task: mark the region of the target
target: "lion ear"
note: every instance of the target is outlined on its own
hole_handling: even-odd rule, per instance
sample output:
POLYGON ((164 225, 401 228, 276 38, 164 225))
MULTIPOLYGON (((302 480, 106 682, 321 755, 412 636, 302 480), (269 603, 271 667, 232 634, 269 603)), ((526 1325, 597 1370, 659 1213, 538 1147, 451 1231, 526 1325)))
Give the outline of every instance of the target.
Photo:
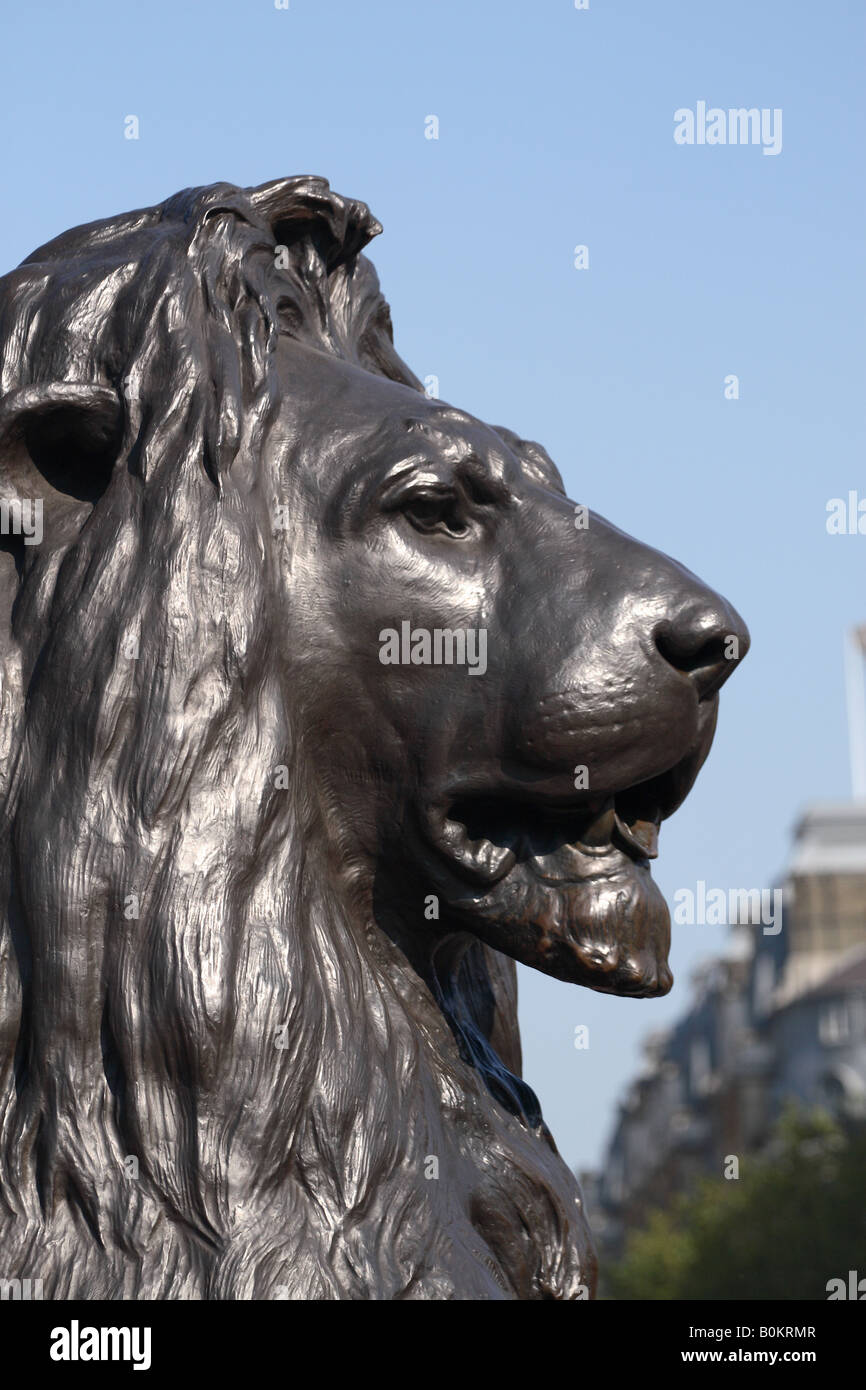
POLYGON ((95 504, 108 486, 121 443, 124 414, 121 399, 111 388, 92 384, 60 382, 22 387, 0 398, 0 503, 4 504, 0 520, 7 535, 20 533, 21 510, 14 507, 15 502, 32 504, 38 502, 48 521, 80 514, 81 504, 95 504))
POLYGON ((344 197, 334 192, 325 178, 305 175, 281 179, 247 190, 251 202, 260 216, 270 223, 275 240, 289 250, 300 243, 306 243, 314 248, 321 257, 325 273, 331 273, 339 265, 356 257, 372 238, 381 233, 382 227, 364 202, 344 197))

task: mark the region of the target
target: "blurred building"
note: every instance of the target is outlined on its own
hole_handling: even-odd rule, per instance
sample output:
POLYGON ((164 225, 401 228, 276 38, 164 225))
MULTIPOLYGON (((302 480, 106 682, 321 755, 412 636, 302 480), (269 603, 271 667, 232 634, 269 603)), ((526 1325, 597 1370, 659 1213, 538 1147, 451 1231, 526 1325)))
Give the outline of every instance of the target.
POLYGON ((733 926, 728 953, 704 967, 695 977, 693 1002, 684 1018, 670 1030, 650 1036, 645 1045, 645 1065, 622 1099, 601 1173, 582 1175, 588 1209, 601 1250, 615 1257, 627 1231, 642 1224, 648 1211, 688 1188, 699 1174, 723 1175, 728 1157, 757 1151, 765 1144, 785 1102, 793 1099, 808 1107, 823 1106, 847 1124, 866 1120, 866 801, 811 805, 797 823, 789 868, 783 883, 782 931, 770 935, 761 925, 733 926))
POLYGON ((757 942, 753 1006, 773 1040, 775 1061, 770 1081, 770 1105, 774 1112, 788 1095, 810 1104, 823 1104, 846 1119, 866 1119, 866 802, 819 804, 808 811, 798 825, 786 892, 782 952, 775 958, 757 942))

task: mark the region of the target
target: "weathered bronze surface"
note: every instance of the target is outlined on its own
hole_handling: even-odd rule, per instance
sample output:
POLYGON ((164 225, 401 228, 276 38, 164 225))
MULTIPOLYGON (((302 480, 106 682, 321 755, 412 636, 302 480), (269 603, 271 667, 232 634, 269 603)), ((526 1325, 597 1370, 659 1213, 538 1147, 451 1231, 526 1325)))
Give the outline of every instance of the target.
POLYGON ((577 1183, 555 1148, 520 1069, 514 960, 595 990, 643 997, 668 991, 669 912, 649 873, 659 825, 684 799, 712 743, 719 688, 749 645, 737 612, 681 566, 571 503, 545 450, 428 396, 393 347, 388 309, 362 248, 380 229, 366 208, 306 176, 245 190, 221 184, 60 235, 0 282, 0 499, 1 503, 0 872, 0 1276, 41 1279, 50 1298, 580 1298, 594 1289, 595 1261, 577 1183))

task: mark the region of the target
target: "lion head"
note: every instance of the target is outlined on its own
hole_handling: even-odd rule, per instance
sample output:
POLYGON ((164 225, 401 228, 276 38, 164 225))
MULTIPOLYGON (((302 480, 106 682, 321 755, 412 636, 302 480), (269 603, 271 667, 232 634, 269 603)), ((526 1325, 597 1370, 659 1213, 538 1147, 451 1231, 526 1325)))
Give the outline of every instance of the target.
POLYGON ((381 229, 365 207, 304 176, 244 191, 224 184, 184 192, 161 205, 73 230, 42 247, 0 283, 0 620, 4 633, 0 695, 0 954, 0 1242, 8 1275, 43 1278, 47 1297, 578 1298, 593 1290, 595 1262, 577 1184, 559 1157, 520 1069, 513 960, 594 989, 639 996, 668 990, 669 915, 649 872, 660 824, 685 797, 712 743, 719 688, 749 644, 738 614, 685 569, 567 500, 559 474, 543 449, 428 396, 394 349, 388 308, 362 247, 381 229))

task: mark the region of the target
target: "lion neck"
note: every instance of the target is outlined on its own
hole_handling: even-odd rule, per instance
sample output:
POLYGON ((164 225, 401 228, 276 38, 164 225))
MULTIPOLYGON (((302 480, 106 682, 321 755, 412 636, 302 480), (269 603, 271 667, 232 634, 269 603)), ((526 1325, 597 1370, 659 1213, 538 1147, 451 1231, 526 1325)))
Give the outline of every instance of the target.
MULTIPOLYGON (((117 780, 128 764, 103 762, 111 791, 92 801, 99 779, 59 744, 58 760, 37 756, 17 798, 13 858, 23 894, 15 906, 15 935, 27 944, 19 1068, 6 1074, 4 1183, 10 1198, 0 1238, 25 1275, 39 1264, 50 1296, 232 1298, 562 1297, 587 1280, 589 1246, 573 1179, 540 1130, 528 1123, 526 1099, 495 1091, 506 1080, 466 998, 466 950, 427 980, 378 922, 372 904, 299 785, 261 805, 249 793, 258 775, 228 719, 220 759, 176 755, 195 775, 165 786, 166 810, 142 830, 142 786, 122 784, 129 810, 126 825, 97 819, 124 804, 117 780), (57 837, 49 863, 43 847, 54 797, 92 837, 57 837), (125 916, 123 904, 140 895, 135 914, 125 916), (86 904, 76 894, 82 881, 91 887, 86 904)), ((68 739, 81 745, 90 691, 70 689, 68 739)), ((60 696, 45 697, 46 725, 30 732, 57 739, 49 716, 60 696)), ((164 765, 150 748, 144 767, 163 773, 164 765)), ((281 760, 276 745, 261 754, 268 767, 281 760)))

